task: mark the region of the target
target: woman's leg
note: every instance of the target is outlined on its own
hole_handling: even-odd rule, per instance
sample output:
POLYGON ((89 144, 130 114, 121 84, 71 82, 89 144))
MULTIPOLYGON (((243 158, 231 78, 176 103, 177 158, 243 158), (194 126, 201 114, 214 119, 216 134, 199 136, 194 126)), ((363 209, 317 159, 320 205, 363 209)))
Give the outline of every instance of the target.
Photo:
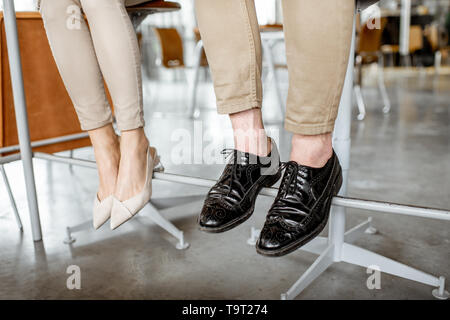
POLYGON ((106 98, 103 80, 97 60, 89 30, 81 14, 80 0, 42 0, 40 9, 51 48, 61 76, 72 100, 83 130, 87 130, 91 139, 94 149, 97 162, 100 182, 98 196, 102 200, 114 192, 120 155, 118 141, 111 124, 111 112, 106 98))
POLYGON ((322 167, 332 155, 332 141, 331 136, 336 118, 347 67, 350 47, 353 17, 355 4, 355 0, 344 0, 340 1, 330 0, 285 0, 282 2, 287 61, 289 72, 289 88, 285 126, 287 130, 293 132, 291 159, 301 164, 316 167, 322 167))
POLYGON ((118 199, 122 201, 130 198, 141 191, 145 181, 146 157, 148 142, 143 129, 144 124, 143 113, 141 67, 140 54, 136 35, 124 5, 124 0, 81 0, 81 4, 88 20, 96 54, 101 70, 112 96, 118 127, 121 132, 120 152, 121 156, 115 194, 118 199))

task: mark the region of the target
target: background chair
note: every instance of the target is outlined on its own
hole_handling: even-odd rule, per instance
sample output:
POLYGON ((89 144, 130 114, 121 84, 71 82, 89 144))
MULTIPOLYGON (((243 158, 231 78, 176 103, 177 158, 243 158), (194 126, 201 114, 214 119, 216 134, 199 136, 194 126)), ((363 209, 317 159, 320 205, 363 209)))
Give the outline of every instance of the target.
MULTIPOLYGON (((186 71, 186 69, 191 67, 186 66, 184 60, 184 48, 182 38, 176 28, 153 28, 154 31, 159 41, 161 53, 159 65, 167 69, 182 70, 188 85, 188 96, 187 115, 192 118, 196 118, 199 116, 200 112, 196 106, 198 85, 199 81, 199 73, 201 68, 204 68, 205 72, 207 72, 208 63, 203 48, 198 28, 193 29, 197 47, 194 50, 194 63, 192 67, 194 73, 193 78, 188 78, 186 71)), ((157 95, 157 90, 155 90, 157 95)))
POLYGON ((440 30, 437 25, 433 24, 426 27, 424 31, 424 34, 427 40, 431 47, 431 49, 434 54, 434 60, 435 74, 439 74, 441 68, 442 62, 448 59, 448 54, 450 51, 450 46, 445 46, 448 42, 448 35, 440 30))
POLYGON ((361 90, 362 82, 362 68, 364 64, 368 64, 376 62, 378 63, 377 78, 378 87, 383 101, 383 112, 386 113, 390 112, 391 105, 384 82, 384 62, 383 55, 381 51, 381 42, 382 34, 388 19, 382 18, 380 22, 380 28, 370 29, 366 23, 362 26, 358 36, 358 42, 356 48, 356 57, 355 62, 357 75, 354 87, 354 91, 359 112, 358 116, 358 120, 363 120, 366 113, 365 105, 361 90))
MULTIPOLYGON (((410 26, 409 41, 409 50, 410 54, 407 60, 407 65, 414 65, 414 58, 414 53, 419 50, 423 49, 424 44, 423 43, 423 33, 422 28, 419 24, 410 26)), ((399 53, 399 45, 385 44, 381 46, 382 53, 390 56, 390 65, 394 66, 394 55, 399 53)))

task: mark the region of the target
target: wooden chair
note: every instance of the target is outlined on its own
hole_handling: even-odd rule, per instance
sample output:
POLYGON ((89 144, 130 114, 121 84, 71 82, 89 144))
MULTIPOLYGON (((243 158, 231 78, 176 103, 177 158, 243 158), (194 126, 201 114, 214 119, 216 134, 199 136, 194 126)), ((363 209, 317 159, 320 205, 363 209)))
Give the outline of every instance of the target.
POLYGON ((186 73, 186 66, 184 60, 184 56, 183 41, 177 29, 175 28, 153 28, 154 31, 159 41, 161 50, 160 65, 168 69, 182 69, 188 82, 188 91, 189 93, 187 109, 187 115, 192 118, 197 118, 200 112, 196 106, 197 91, 199 80, 199 72, 201 68, 207 68, 208 64, 200 36, 198 28, 194 28, 194 34, 196 41, 196 47, 194 50, 194 64, 192 67, 194 71, 193 79, 189 80, 186 73))
POLYGON ((184 54, 182 38, 176 28, 153 28, 154 31, 159 41, 161 50, 161 65, 164 67, 169 69, 174 68, 185 68, 184 58, 184 54))
MULTIPOLYGON (((409 50, 410 54, 414 54, 417 51, 423 49, 423 33, 422 28, 419 24, 410 26, 409 41, 409 50)), ((399 45, 386 44, 381 47, 382 53, 390 56, 392 62, 395 54, 399 54, 399 45)), ((409 57, 407 64, 412 64, 409 57)))
POLYGON ((448 35, 444 32, 440 31, 437 25, 433 24, 426 27, 424 31, 424 34, 428 42, 429 43, 434 54, 434 61, 435 73, 438 75, 442 64, 442 60, 447 60, 450 50, 450 46, 445 46, 448 42, 448 35))

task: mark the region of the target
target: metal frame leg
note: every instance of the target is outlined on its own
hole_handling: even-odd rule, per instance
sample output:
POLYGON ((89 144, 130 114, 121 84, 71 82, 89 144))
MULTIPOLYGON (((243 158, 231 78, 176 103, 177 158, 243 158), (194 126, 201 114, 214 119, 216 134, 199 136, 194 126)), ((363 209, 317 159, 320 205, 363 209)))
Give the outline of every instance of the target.
POLYGON ((198 118, 200 114, 199 108, 196 108, 197 96, 197 91, 199 79, 199 74, 201 66, 201 60, 202 56, 203 44, 202 40, 199 40, 196 45, 194 51, 194 73, 192 81, 190 81, 189 86, 190 87, 189 92, 189 97, 188 112, 189 116, 193 119, 198 118))
POLYGON ((262 39, 261 44, 262 44, 263 52, 263 56, 266 61, 269 71, 270 76, 273 80, 276 92, 277 99, 280 112, 284 120, 285 110, 283 100, 281 93, 281 88, 280 88, 278 76, 276 71, 272 50, 271 40, 262 39))
POLYGON ((173 236, 178 239, 179 242, 175 245, 178 250, 183 250, 187 249, 190 245, 184 241, 184 233, 175 226, 168 220, 166 219, 160 214, 158 209, 149 202, 143 209, 143 214, 147 213, 152 220, 160 227, 168 232, 173 236))
POLYGON ((383 54, 379 52, 378 57, 378 64, 377 77, 378 85, 382 98, 384 104, 383 109, 382 108, 383 113, 389 113, 391 108, 391 104, 390 101, 385 84, 384 75, 384 61, 383 54))
POLYGON ((42 240, 42 235, 36 191, 32 159, 32 154, 27 115, 27 110, 24 90, 22 69, 19 46, 17 31, 17 27, 14 4, 14 0, 3 0, 5 27, 7 42, 8 55, 10 66, 11 79, 14 99, 14 106, 18 132, 20 150, 24 173, 26 189, 33 240, 38 241, 42 240))
POLYGON ((259 237, 260 233, 261 230, 256 228, 252 226, 250 232, 250 236, 248 240, 247 239, 247 244, 252 246, 256 245, 257 241, 259 237))
POLYGON ((365 118, 366 113, 366 109, 363 96, 362 93, 361 87, 362 83, 362 58, 359 54, 356 58, 356 64, 357 68, 354 70, 358 72, 357 77, 357 82, 355 83, 354 84, 353 88, 358 109, 359 113, 357 117, 357 119, 361 121, 365 118))
POLYGON ((303 274, 291 288, 285 293, 281 294, 281 300, 286 300, 294 298, 318 277, 334 262, 333 257, 333 253, 335 248, 335 244, 331 244, 324 250, 310 267, 303 274))
POLYGON ((434 63, 435 69, 435 74, 438 75, 440 74, 440 72, 442 61, 442 52, 438 50, 435 53, 435 65, 434 63))
POLYGON ((359 239, 359 238, 365 234, 374 234, 378 231, 372 226, 372 217, 369 217, 367 220, 361 223, 349 230, 345 232, 344 237, 345 244, 346 243, 352 243, 359 239))
POLYGON ((407 279, 415 281, 436 287, 440 286, 439 278, 436 277, 391 259, 365 249, 349 244, 344 243, 342 250, 342 261, 367 268, 374 265, 379 267, 381 272, 387 273, 407 279))
POLYGON ((23 227, 20 216, 18 212, 17 206, 12 192, 6 172, 4 168, 3 164, 0 164, 0 172, 3 178, 5 185, 10 201, 11 206, 16 220, 16 222, 20 232, 23 232, 23 227))
POLYGON ((356 100, 359 113, 357 116, 357 119, 361 121, 362 120, 364 120, 366 113, 366 109, 364 101, 362 94, 361 88, 359 84, 355 84, 353 90, 354 88, 354 92, 356 100))

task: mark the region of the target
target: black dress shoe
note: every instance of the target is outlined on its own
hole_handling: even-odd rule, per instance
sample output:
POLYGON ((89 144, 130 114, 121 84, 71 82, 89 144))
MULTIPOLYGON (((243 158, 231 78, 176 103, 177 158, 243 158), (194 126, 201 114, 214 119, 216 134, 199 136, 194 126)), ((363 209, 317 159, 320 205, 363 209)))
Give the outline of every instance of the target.
POLYGON ((256 245, 257 252, 266 256, 281 256, 291 252, 304 245, 318 235, 324 228, 328 220, 332 199, 338 192, 342 183, 342 170, 335 152, 323 168, 313 168, 300 165, 293 161, 282 164, 286 169, 282 179, 278 194, 267 216, 266 221, 256 245))
POLYGON ((278 181, 281 175, 278 149, 272 139, 271 146, 271 153, 266 157, 259 157, 255 155, 235 150, 228 150, 229 154, 233 155, 218 181, 211 189, 208 194, 198 220, 199 225, 201 230, 215 233, 227 231, 246 221, 253 214, 256 199, 258 194, 263 187, 270 187, 278 181))

